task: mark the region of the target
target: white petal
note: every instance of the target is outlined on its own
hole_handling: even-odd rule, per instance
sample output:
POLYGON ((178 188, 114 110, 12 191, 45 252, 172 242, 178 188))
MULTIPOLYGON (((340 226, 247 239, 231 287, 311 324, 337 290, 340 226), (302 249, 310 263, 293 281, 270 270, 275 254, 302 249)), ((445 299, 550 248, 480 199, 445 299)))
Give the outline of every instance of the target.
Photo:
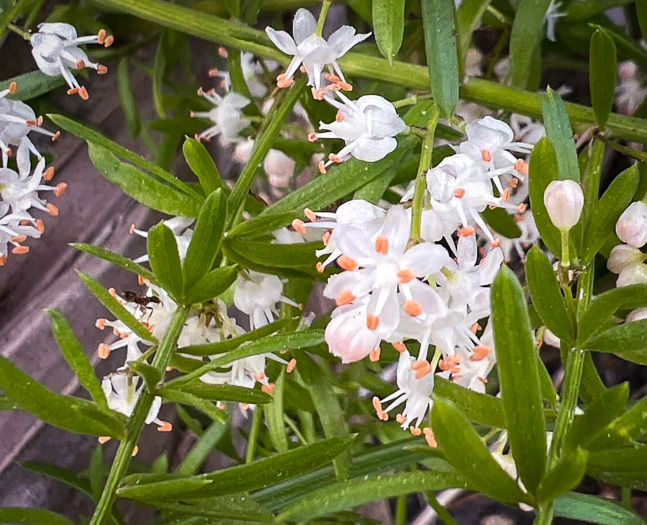
POLYGON ((315 32, 317 23, 316 19, 311 12, 301 7, 296 13, 293 24, 293 34, 296 44, 299 45, 315 32))
POLYGON ((394 138, 388 137, 377 139, 373 139, 366 137, 364 137, 358 140, 359 144, 352 152, 352 155, 359 160, 367 162, 375 162, 382 159, 395 150, 397 146, 397 142, 394 138))
POLYGON ((289 55, 293 55, 293 56, 297 54, 297 46, 295 42, 292 38, 287 32, 283 31, 275 31, 272 27, 267 27, 266 32, 271 40, 280 50, 289 55))
POLYGON ((429 243, 422 243, 411 248, 404 254, 404 264, 418 277, 422 278, 439 271, 448 263, 449 259, 447 251, 440 245, 429 243))

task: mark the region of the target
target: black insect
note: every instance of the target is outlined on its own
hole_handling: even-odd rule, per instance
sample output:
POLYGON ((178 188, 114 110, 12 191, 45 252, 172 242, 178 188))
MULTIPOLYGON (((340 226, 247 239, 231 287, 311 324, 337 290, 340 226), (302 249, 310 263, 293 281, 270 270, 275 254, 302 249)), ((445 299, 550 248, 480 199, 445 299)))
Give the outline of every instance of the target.
POLYGON ((142 312, 146 312, 147 309, 152 309, 151 304, 161 304, 160 298, 156 296, 144 296, 140 295, 135 292, 131 291, 125 291, 121 294, 125 301, 137 304, 140 308, 142 312))

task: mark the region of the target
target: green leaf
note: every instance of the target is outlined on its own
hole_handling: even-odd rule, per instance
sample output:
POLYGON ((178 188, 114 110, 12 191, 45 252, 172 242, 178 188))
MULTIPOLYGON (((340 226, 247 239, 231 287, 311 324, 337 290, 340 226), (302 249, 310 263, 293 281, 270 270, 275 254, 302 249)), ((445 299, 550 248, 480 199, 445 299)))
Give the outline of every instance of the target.
POLYGON ((209 272, 203 277, 186 293, 185 298, 186 304, 194 304, 203 302, 219 296, 229 289, 236 280, 238 273, 238 267, 234 265, 215 269, 209 272))
POLYGON ((543 137, 535 146, 531 155, 529 165, 529 190, 530 202, 536 224, 543 241, 552 253, 561 253, 561 239, 559 230, 553 225, 547 213, 543 198, 547 186, 554 180, 558 180, 558 168, 555 150, 548 139, 543 137))
POLYGON ((262 391, 233 385, 222 385, 208 384, 201 381, 195 381, 180 386, 176 389, 165 386, 157 391, 161 394, 169 390, 176 390, 188 393, 202 399, 216 401, 233 401, 242 403, 261 404, 270 403, 274 397, 262 391))
POLYGON ((643 37, 643 40, 647 39, 647 0, 636 0, 635 5, 636 7, 637 17, 641 33, 643 37))
POLYGON ((433 472, 404 472, 400 473, 386 474, 365 478, 351 480, 314 491, 286 508, 277 517, 278 521, 301 522, 332 514, 341 510, 353 508, 375 501, 406 495, 411 493, 441 490, 449 488, 463 488, 467 486, 464 480, 455 473, 433 472))
POLYGON ((491 0, 464 0, 457 9, 456 20, 456 26, 458 37, 458 45, 462 62, 464 63, 469 49, 472 37, 483 15, 491 2, 491 0))
POLYGON ((192 475, 196 473, 212 452, 227 430, 227 424, 215 420, 204 432, 192 448, 186 455, 174 473, 181 475, 192 475))
POLYGON ((536 51, 543 37, 543 29, 546 13, 552 0, 521 0, 515 14, 510 37, 510 74, 511 84, 516 87, 527 88, 533 61, 537 59, 536 51))
POLYGON ((530 324, 524 293, 514 273, 506 266, 502 266, 491 287, 492 317, 498 365, 501 394, 511 450, 521 479, 530 492, 534 492, 543 476, 546 468, 546 432, 535 346, 530 324))
POLYGON ((143 169, 150 173, 155 177, 164 181, 180 192, 199 198, 201 197, 195 190, 156 164, 141 156, 108 139, 99 133, 77 122, 62 115, 50 114, 49 118, 64 130, 90 143, 103 147, 118 157, 143 169))
POLYGON ((186 255, 183 266, 184 278, 184 286, 188 290, 210 271, 219 252, 219 246, 223 235, 227 212, 227 202, 222 190, 219 189, 208 195, 201 209, 186 255))
POLYGON ((181 503, 168 503, 164 501, 152 501, 146 503, 165 512, 177 518, 172 521, 166 521, 166 525, 226 525, 233 523, 256 524, 260 522, 274 522, 274 516, 270 511, 259 505, 252 499, 244 494, 232 496, 226 496, 197 500, 191 504, 181 503))
POLYGON ((583 415, 576 416, 566 436, 566 447, 573 448, 577 446, 584 448, 597 437, 602 434, 608 425, 612 423, 624 410, 629 394, 629 386, 627 382, 606 390, 602 393, 599 398, 589 405, 583 415))
POLYGON ((633 352, 640 351, 644 358, 647 362, 647 319, 638 321, 626 323, 609 329, 603 332, 587 342, 587 349, 601 352, 614 353, 622 357, 626 353, 633 352))
POLYGON ((17 88, 15 93, 6 98, 13 100, 25 101, 45 94, 61 86, 65 85, 65 81, 62 76, 50 76, 45 74, 38 70, 35 70, 0 82, 0 90, 4 90, 9 88, 12 82, 16 82, 17 88))
POLYGON ((424 29, 426 54, 432 95, 445 118, 451 117, 454 113, 459 97, 459 80, 454 5, 453 0, 425 0, 421 4, 424 29))
POLYGON ((87 390, 100 408, 108 411, 108 406, 106 398, 100 383, 96 376, 93 366, 80 343, 73 332, 68 322, 60 311, 53 309, 48 309, 47 312, 52 320, 52 329, 58 345, 64 357, 77 376, 81 385, 87 390))
POLYGON ((384 57, 391 63, 402 45, 404 29, 405 7, 405 0, 372 0, 372 18, 375 37, 378 48, 384 57))
POLYGON ((136 373, 144 379, 149 391, 153 392, 157 390, 157 386, 163 377, 159 370, 143 361, 128 361, 127 364, 128 368, 136 373))
POLYGON ((265 416, 270 441, 277 452, 282 453, 287 452, 289 448, 284 420, 284 405, 283 401, 285 381, 285 371, 283 368, 276 381, 274 391, 272 395, 271 401, 265 408, 263 412, 265 416))
POLYGON ((584 348, 588 348, 587 341, 605 327, 608 320, 612 316, 619 310, 638 308, 647 305, 647 284, 640 284, 613 289, 596 296, 590 304, 589 308, 583 314, 578 324, 578 347, 584 348))
POLYGON ((20 405, 16 402, 4 395, 0 395, 0 411, 17 410, 21 409, 20 405))
POLYGON ((75 525, 72 521, 65 517, 50 511, 42 509, 10 507, 0 508, 0 523, 40 525, 75 525))
POLYGON ((587 264, 603 246, 609 237, 613 234, 615 225, 619 217, 631 202, 639 181, 638 167, 635 164, 616 177, 605 192, 600 200, 595 204, 593 212, 584 234, 584 244, 581 256, 583 264, 587 264))
POLYGON ((584 521, 601 525, 644 525, 644 521, 635 513, 610 500, 594 496, 570 492, 562 496, 556 500, 554 510, 555 516, 584 521))
POLYGON ((72 243, 69 245, 81 251, 115 264, 144 278, 154 283, 156 282, 154 275, 152 272, 143 266, 123 256, 100 247, 82 243, 72 243))
MULTIPOLYGON (((322 367, 327 367, 325 363, 319 365, 308 355, 304 355, 299 358, 299 370, 309 390, 326 437, 331 438, 347 439, 350 435, 345 413, 342 408, 330 381, 322 367)), ((338 482, 348 478, 351 461, 351 456, 348 450, 333 461, 335 471, 338 482)))
POLYGON ((612 38, 602 29, 598 29, 592 34, 590 45, 590 81, 591 99, 597 122, 600 129, 604 129, 613 105, 615 95, 617 62, 616 55, 616 48, 612 38))
POLYGON ((516 481, 511 478, 494 459, 479 435, 474 429, 466 418, 452 402, 435 396, 432 411, 433 431, 442 451, 451 464, 469 481, 470 486, 502 502, 513 504, 527 500, 527 496, 520 489, 516 481))
POLYGON ((212 193, 217 189, 225 189, 226 187, 221 177, 214 161, 204 145, 192 138, 186 137, 183 146, 183 151, 184 157, 192 172, 196 175, 205 194, 208 195, 212 193))
POLYGON ((112 183, 116 185, 129 196, 148 207, 171 215, 191 217, 197 217, 202 203, 197 197, 193 197, 157 180, 141 171, 132 165, 121 162, 111 151, 103 146, 93 142, 88 142, 89 155, 92 162, 99 172, 112 183))
POLYGON ((547 256, 536 245, 527 253, 526 274, 532 298, 534 308, 542 321, 556 336, 568 343, 572 343, 575 338, 571 317, 566 308, 563 297, 552 266, 547 256))
POLYGON ((130 76, 128 62, 128 58, 122 58, 119 62, 117 73, 117 80, 118 96, 131 137, 136 138, 141 130, 141 119, 138 105, 130 85, 130 76))
POLYGON ((91 277, 77 270, 79 276, 85 285, 97 299, 121 321, 138 336, 147 341, 157 343, 157 341, 152 335, 149 330, 145 327, 114 297, 97 281, 91 277))
POLYGON ((572 180, 578 182, 580 181, 579 165, 571 128, 568 115, 560 95, 549 87, 545 95, 542 100, 542 111, 546 129, 546 136, 554 148, 558 167, 557 180, 572 180))
POLYGON ((626 444, 635 439, 647 431, 647 418, 644 417, 647 412, 647 397, 643 397, 616 419, 601 433, 590 443, 589 448, 592 450, 598 450, 621 446, 626 444))
POLYGON ((237 348, 244 343, 254 341, 276 332, 285 327, 291 320, 287 319, 282 319, 233 338, 213 343, 181 347, 181 353, 184 354, 199 356, 209 356, 229 352, 237 348))
POLYGON ((549 471, 539 485, 537 492, 537 499, 539 504, 547 503, 552 501, 564 493, 578 486, 586 472, 587 453, 578 447, 574 451, 569 452, 562 456, 555 466, 549 471))
POLYGON ((178 302, 182 302, 184 287, 184 282, 182 268, 177 243, 173 232, 162 221, 149 230, 147 241, 147 250, 151 267, 155 275, 157 280, 164 289, 172 295, 178 302))
POLYGON ((71 470, 45 463, 30 461, 19 462, 21 467, 26 469, 43 475, 49 478, 60 482, 86 495, 92 499, 94 496, 91 488, 89 479, 84 478, 75 472, 71 470))
POLYGON ((451 401, 470 419, 475 422, 498 428, 505 428, 505 418, 501 399, 490 395, 482 394, 469 390, 441 377, 437 376, 435 380, 434 393, 438 396, 451 401))
POLYGON ((124 434, 124 417, 113 412, 103 412, 94 403, 78 398, 56 394, 52 392, 33 378, 15 366, 6 358, 0 356, 0 387, 10 399, 14 400, 23 409, 30 412, 47 423, 72 432, 101 436, 109 436, 121 439, 124 434))
MULTIPOLYGON (((243 491, 247 492, 270 486, 279 479, 283 480, 303 474, 329 462, 352 444, 352 439, 344 441, 337 439, 329 439, 248 464, 220 470, 212 473, 184 478, 169 479, 162 481, 147 482, 151 475, 132 475, 125 478, 125 485, 117 491, 119 496, 136 500, 161 499, 168 501, 189 500, 237 493, 243 491)), ((160 476, 151 476, 156 481, 160 476)))
POLYGON ((101 444, 97 444, 91 455, 89 470, 88 475, 90 483, 90 487, 94 500, 97 501, 100 499, 103 488, 103 470, 104 472, 103 456, 101 444))
POLYGON ((497 233, 509 239, 521 237, 521 231, 517 223, 509 213, 504 208, 496 208, 492 209, 488 207, 481 214, 489 226, 497 233))
POLYGON ((224 422, 226 419, 224 412, 218 408, 216 406, 213 402, 201 398, 192 394, 178 390, 168 388, 166 389, 160 389, 157 393, 161 396, 164 401, 169 401, 195 408, 203 412, 214 421, 220 421, 224 422))
POLYGON ((166 48, 168 47, 169 35, 169 31, 163 31, 158 40, 158 44, 153 65, 152 78, 152 87, 153 103, 156 112, 159 118, 165 118, 167 115, 164 107, 163 96, 163 84, 165 71, 167 66, 166 53, 166 48))
POLYGON ((286 213, 272 214, 268 216, 262 221, 250 220, 240 223, 228 232, 228 238, 232 240, 236 238, 251 238, 263 236, 278 229, 283 226, 290 223, 296 216, 293 212, 286 213))
POLYGON ((247 260, 255 263, 277 268, 286 268, 307 269, 314 270, 317 260, 315 250, 320 249, 324 246, 320 241, 304 243, 286 244, 276 244, 271 242, 253 241, 239 237, 226 239, 226 244, 229 249, 244 256, 247 260))
POLYGON ((223 366, 237 360, 265 353, 271 353, 286 350, 293 350, 315 346, 323 342, 324 338, 323 330, 313 329, 309 329, 289 333, 270 336, 257 340, 227 353, 202 366, 196 370, 182 377, 170 381, 167 385, 173 385, 172 388, 177 388, 177 385, 187 383, 198 378, 208 372, 214 371, 223 366))

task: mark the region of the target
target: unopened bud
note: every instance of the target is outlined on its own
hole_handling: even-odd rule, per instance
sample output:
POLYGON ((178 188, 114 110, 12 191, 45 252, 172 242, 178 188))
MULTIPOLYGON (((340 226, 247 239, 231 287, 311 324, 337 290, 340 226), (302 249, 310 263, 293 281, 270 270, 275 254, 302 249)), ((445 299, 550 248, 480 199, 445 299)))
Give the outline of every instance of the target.
POLYGON ((641 264, 634 264, 622 270, 618 277, 616 284, 617 287, 623 287, 638 284, 643 284, 647 283, 647 265, 641 264))
POLYGON ((624 269, 634 264, 641 263, 645 258, 643 253, 639 249, 629 245, 621 244, 613 248, 607 262, 607 268, 612 272, 619 275, 624 269))
POLYGON ((616 234, 623 242, 632 246, 639 248, 647 244, 647 205, 643 202, 633 202, 622 214, 616 224, 616 234))
POLYGON ((626 316, 626 322, 635 322, 647 319, 647 307, 642 307, 644 308, 639 308, 632 311, 626 316))
POLYGON ((583 192, 580 186, 576 182, 569 180, 563 180, 561 181, 552 181, 545 190, 544 197, 544 203, 552 223, 560 230, 569 230, 579 222, 584 202, 583 192))

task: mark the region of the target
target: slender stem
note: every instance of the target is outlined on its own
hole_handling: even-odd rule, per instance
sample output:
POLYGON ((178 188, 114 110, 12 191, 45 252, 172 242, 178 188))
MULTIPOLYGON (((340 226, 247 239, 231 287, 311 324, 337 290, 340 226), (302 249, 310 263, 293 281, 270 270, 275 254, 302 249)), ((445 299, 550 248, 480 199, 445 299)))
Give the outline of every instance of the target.
POLYGON ((406 525, 407 521, 407 513, 406 496, 400 496, 397 500, 395 523, 397 525, 406 525))
POLYGON ((567 270, 570 266, 569 243, 569 230, 563 229, 560 230, 561 236, 561 266, 567 270))
POLYGON ((315 33, 321 37, 323 33, 324 24, 329 10, 332 4, 332 0, 324 0, 322 6, 321 11, 319 16, 315 33))
POLYGON ((17 34, 23 38, 25 40, 30 40, 31 36, 31 33, 27 31, 21 29, 15 25, 11 23, 6 24, 6 28, 17 34))
POLYGON ((632 490, 631 487, 622 487, 621 494, 621 502, 623 506, 624 507, 631 510, 632 506, 631 505, 631 494, 632 490))
POLYGON ((0 16, 0 38, 4 35, 7 29, 14 30, 11 28, 15 27, 11 22, 18 17, 21 13, 27 2, 27 0, 19 0, 12 6, 4 10, 0 16))
POLYGON ((255 456, 257 440, 259 435, 262 422, 262 406, 257 405, 254 414, 250 431, 246 452, 245 463, 248 464, 252 462, 255 456))
MULTIPOLYGON (((125 440, 121 442, 97 507, 89 525, 102 525, 110 514, 116 497, 116 491, 120 482, 126 473, 134 450, 144 426, 146 418, 155 398, 155 394, 144 387, 135 407, 128 424, 125 440)), ((152 366, 158 370, 164 376, 166 369, 171 359, 188 314, 188 309, 184 307, 178 307, 172 318, 163 340, 152 362, 152 366)))
POLYGON ((296 423, 284 413, 283 418, 285 423, 289 426, 301 443, 303 445, 308 445, 308 441, 306 439, 300 431, 296 423))
POLYGON ((434 493, 428 490, 425 494, 431 507, 435 510, 438 517, 445 525, 457 525, 457 523, 449 513, 442 505, 438 500, 434 493))
POLYGON ((416 240, 421 240, 421 228, 422 212, 426 190, 426 177, 427 171, 431 168, 433 148, 434 135, 439 116, 439 110, 434 103, 431 115, 427 124, 427 130, 423 138, 419 164, 414 190, 411 231, 411 237, 416 240))

